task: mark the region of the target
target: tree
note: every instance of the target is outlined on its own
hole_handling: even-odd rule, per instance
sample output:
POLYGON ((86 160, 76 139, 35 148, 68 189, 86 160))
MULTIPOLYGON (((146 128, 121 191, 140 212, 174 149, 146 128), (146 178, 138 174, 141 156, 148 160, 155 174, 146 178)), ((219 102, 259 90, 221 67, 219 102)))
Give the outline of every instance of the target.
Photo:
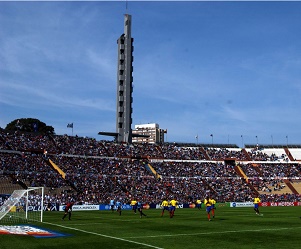
POLYGON ((7 125, 5 129, 5 130, 10 131, 14 131, 33 132, 44 133, 53 134, 51 135, 55 134, 54 129, 52 126, 48 126, 43 122, 40 121, 40 120, 32 118, 21 118, 13 121, 8 124, 7 125))

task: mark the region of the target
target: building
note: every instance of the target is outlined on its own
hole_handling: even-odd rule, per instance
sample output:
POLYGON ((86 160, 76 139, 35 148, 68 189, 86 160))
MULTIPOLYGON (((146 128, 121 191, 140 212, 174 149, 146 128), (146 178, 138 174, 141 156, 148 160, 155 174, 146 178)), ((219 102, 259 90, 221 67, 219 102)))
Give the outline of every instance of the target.
POLYGON ((133 135, 132 142, 136 142, 139 143, 143 142, 152 143, 164 143, 164 134, 168 133, 167 132, 167 130, 160 129, 158 124, 154 123, 150 123, 152 124, 145 124, 135 125, 135 129, 133 130, 132 131, 133 135), (139 137, 141 136, 136 137, 135 134, 145 135, 143 136, 145 137, 139 137))

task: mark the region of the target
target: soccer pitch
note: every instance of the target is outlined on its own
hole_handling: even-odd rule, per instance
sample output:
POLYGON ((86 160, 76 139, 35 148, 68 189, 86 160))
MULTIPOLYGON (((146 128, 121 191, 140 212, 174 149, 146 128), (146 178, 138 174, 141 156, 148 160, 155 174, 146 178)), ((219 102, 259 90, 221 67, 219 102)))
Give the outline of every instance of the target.
POLYGON ((147 217, 140 218, 139 213, 135 214, 131 211, 123 211, 121 217, 117 212, 105 211, 83 211, 73 212, 71 221, 66 220, 62 221, 63 212, 44 212, 44 222, 33 224, 40 227, 68 235, 63 237, 51 238, 35 238, 31 236, 7 235, 0 235, 0 249, 39 248, 56 248, 73 249, 80 248, 84 249, 101 248, 168 248, 172 249, 189 248, 259 248, 299 248, 301 244, 301 207, 259 207, 263 216, 257 216, 252 208, 239 208, 217 207, 215 218, 209 222, 204 208, 200 210, 196 209, 177 209, 174 218, 170 219, 167 212, 161 217, 161 210, 143 210, 147 217))

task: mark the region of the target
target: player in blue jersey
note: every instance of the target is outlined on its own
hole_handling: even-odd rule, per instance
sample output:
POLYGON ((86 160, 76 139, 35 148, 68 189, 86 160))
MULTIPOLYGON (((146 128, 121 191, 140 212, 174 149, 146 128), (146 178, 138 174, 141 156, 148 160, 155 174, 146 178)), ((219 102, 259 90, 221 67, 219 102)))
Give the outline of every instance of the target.
POLYGON ((113 213, 115 205, 115 200, 112 198, 110 201, 110 208, 113 213))
POLYGON ((122 202, 119 200, 117 200, 116 203, 117 210, 115 211, 119 212, 119 216, 121 216, 122 208, 122 202))
POLYGON ((142 216, 147 216, 147 215, 143 213, 142 208, 143 210, 143 205, 139 200, 137 203, 137 210, 138 210, 140 214, 140 218, 142 218, 142 216))

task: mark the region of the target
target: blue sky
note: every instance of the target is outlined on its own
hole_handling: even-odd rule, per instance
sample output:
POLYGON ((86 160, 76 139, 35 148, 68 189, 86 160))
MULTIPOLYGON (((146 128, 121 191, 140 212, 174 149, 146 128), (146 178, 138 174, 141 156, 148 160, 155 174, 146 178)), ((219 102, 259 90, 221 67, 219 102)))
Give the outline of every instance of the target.
POLYGON ((101 1, 85 2, 71 2, 0 2, 0 127, 4 128, 10 122, 19 118, 36 118, 54 127, 57 134, 71 134, 71 129, 66 127, 68 123, 74 123, 73 134, 111 140, 111 138, 97 135, 99 131, 115 131, 117 46, 116 41, 123 32, 124 13, 132 14, 132 35, 134 39, 134 56, 133 129, 135 124, 158 123, 162 129, 168 129, 167 142, 196 142, 196 134, 200 143, 213 143, 254 144, 301 144, 300 122, 301 88, 301 2, 206 2, 200 1, 184 2, 151 2, 127 1, 127 11, 125 1, 105 2, 101 1))

